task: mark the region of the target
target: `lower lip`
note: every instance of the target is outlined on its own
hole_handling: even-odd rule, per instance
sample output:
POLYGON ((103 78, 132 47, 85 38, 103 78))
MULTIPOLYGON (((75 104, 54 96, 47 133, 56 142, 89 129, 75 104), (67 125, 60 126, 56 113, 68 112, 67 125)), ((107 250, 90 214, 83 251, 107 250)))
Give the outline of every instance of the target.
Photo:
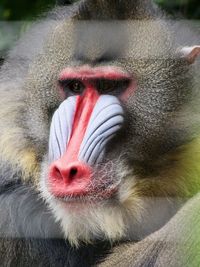
POLYGON ((57 199, 61 201, 66 203, 73 204, 89 202, 96 203, 94 202, 102 201, 110 199, 112 199, 115 197, 118 190, 116 187, 109 190, 101 191, 103 192, 98 192, 98 193, 94 191, 95 192, 88 192, 87 194, 81 195, 70 195, 60 196, 56 196, 56 200, 57 199))

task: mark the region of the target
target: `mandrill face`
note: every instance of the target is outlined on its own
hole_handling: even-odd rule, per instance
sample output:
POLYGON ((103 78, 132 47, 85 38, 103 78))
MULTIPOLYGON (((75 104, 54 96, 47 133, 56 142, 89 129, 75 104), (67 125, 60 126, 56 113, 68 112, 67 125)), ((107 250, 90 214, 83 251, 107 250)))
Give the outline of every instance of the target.
MULTIPOLYGON (((91 242, 97 239, 104 239, 114 241, 122 239, 129 240, 137 240, 157 229, 169 219, 177 208, 177 187, 171 185, 172 176, 171 169, 176 170, 176 165, 168 156, 169 152, 173 154, 178 144, 183 143, 185 135, 185 129, 177 130, 176 116, 188 97, 188 65, 185 60, 174 53, 174 49, 165 34, 159 32, 160 26, 155 23, 152 27, 152 35, 149 35, 149 29, 143 34, 146 36, 145 43, 140 31, 135 31, 133 39, 130 32, 128 36, 121 36, 121 28, 117 28, 117 39, 113 37, 112 28, 107 32, 108 26, 98 26, 98 34, 94 23, 90 23, 80 29, 75 27, 70 21, 55 26, 49 38, 43 54, 31 66, 26 84, 27 118, 27 125, 28 133, 35 143, 36 152, 41 160, 41 171, 38 184, 41 193, 56 218, 60 223, 66 238, 74 245, 78 245, 80 241, 91 242), (125 40, 129 43, 128 47, 124 45, 125 40), (112 35, 110 40, 108 32, 112 35), (149 52, 151 57, 147 58, 149 52), (103 39, 104 34, 107 38, 103 39)), ((177 184, 178 174, 173 181, 177 184)))
MULTIPOLYGON (((45 164, 41 185, 43 195, 48 201, 56 216, 60 221, 66 236, 71 242, 77 244, 80 239, 87 242, 103 236, 103 238, 116 239, 121 238, 125 229, 124 221, 127 216, 126 210, 123 206, 123 192, 119 193, 123 186, 122 180, 129 175, 132 170, 124 170, 122 164, 124 151, 120 141, 120 133, 125 124, 123 102, 126 97, 135 90, 134 82, 129 74, 116 67, 105 66, 99 67, 92 67, 88 65, 84 65, 79 67, 67 68, 61 72, 58 80, 59 88, 63 101, 53 115, 50 128, 48 160, 48 164, 45 164), (119 138, 114 141, 115 136, 119 138)), ((134 179, 128 179, 128 187, 134 185, 134 179)))

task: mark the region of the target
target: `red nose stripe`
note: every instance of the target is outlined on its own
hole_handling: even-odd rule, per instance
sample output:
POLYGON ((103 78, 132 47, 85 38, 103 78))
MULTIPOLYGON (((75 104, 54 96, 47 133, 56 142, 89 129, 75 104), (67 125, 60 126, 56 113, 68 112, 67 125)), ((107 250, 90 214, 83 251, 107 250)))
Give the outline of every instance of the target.
POLYGON ((65 162, 65 164, 73 161, 77 161, 78 160, 78 156, 81 144, 85 134, 90 118, 95 105, 99 97, 98 93, 95 89, 90 86, 87 86, 89 87, 85 90, 84 95, 80 96, 77 97, 76 107, 75 114, 72 131, 71 138, 67 146, 66 152, 62 157, 65 162))
POLYGON ((88 186, 90 182, 91 178, 91 168, 86 164, 78 160, 79 150, 87 128, 92 112, 97 101, 100 95, 92 87, 88 85, 87 88, 82 96, 77 96, 76 108, 72 131, 71 138, 67 146, 65 154, 61 158, 51 164, 49 173, 50 189, 54 196, 58 196, 60 197, 69 195, 72 196, 78 195, 82 195, 86 194, 88 186))

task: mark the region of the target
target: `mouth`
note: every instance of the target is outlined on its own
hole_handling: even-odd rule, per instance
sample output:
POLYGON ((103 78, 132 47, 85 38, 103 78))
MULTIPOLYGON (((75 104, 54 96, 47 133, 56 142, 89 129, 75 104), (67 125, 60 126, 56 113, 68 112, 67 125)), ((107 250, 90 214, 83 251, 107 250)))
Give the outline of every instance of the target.
POLYGON ((117 197, 117 193, 119 189, 119 186, 117 185, 110 185, 109 187, 93 188, 89 188, 83 192, 83 191, 79 193, 75 192, 77 193, 67 194, 68 193, 63 194, 60 194, 60 192, 57 192, 57 195, 55 191, 54 190, 53 194, 51 193, 55 199, 67 203, 81 203, 90 202, 94 203, 96 202, 103 201, 111 199, 116 199, 117 197))

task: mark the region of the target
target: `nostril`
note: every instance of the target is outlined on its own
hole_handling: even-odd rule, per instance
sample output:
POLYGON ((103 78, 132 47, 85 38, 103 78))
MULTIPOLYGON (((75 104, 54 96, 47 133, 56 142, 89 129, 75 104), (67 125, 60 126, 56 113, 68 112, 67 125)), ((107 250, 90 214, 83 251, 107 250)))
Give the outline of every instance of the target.
POLYGON ((62 174, 57 166, 54 166, 53 170, 52 168, 52 176, 58 179, 62 180, 63 179, 62 174))
POLYGON ((76 174, 77 176, 78 170, 76 167, 72 167, 70 170, 69 175, 69 179, 71 179, 75 178, 76 174))

